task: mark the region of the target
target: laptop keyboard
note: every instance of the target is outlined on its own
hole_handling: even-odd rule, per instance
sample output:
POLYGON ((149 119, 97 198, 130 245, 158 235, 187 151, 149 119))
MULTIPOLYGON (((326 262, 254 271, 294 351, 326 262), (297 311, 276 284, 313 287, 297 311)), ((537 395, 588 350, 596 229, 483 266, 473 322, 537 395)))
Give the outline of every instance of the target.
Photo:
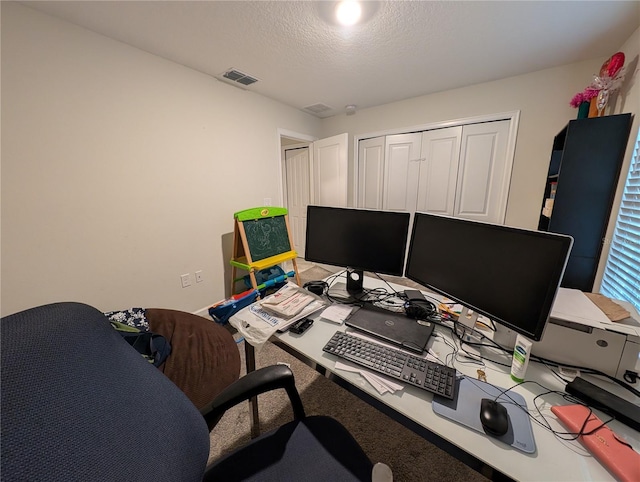
POLYGON ((369 369, 403 382, 442 396, 449 399, 453 399, 455 395, 455 369, 429 360, 405 353, 401 351, 339 331, 337 331, 324 347, 323 351, 353 362, 369 369))

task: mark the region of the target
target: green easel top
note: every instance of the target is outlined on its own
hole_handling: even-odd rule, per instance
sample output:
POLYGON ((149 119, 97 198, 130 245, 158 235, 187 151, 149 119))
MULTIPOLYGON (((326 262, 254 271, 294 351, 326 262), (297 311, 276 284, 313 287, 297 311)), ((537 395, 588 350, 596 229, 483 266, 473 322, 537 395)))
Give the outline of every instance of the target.
POLYGON ((278 216, 287 215, 287 209, 282 207, 267 206, 265 207, 260 207, 252 208, 244 210, 234 213, 234 218, 241 222, 265 218, 278 216))

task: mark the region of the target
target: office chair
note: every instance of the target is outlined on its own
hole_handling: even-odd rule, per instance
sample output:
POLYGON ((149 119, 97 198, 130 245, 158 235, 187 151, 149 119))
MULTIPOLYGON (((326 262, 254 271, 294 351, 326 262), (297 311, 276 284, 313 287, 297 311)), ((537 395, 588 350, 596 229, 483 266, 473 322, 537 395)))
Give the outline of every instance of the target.
POLYGON ((157 481, 236 480, 284 481, 288 480, 325 481, 371 480, 373 465, 346 429, 330 417, 306 416, 290 369, 283 365, 271 366, 251 373, 224 389, 214 400, 199 410, 179 388, 137 352, 111 327, 103 313, 87 305, 76 303, 56 303, 27 310, 1 319, 1 480, 60 481, 92 480, 157 481), (207 468, 209 449, 209 431, 228 408, 258 394, 277 388, 285 389, 293 406, 294 420, 272 432, 263 435, 207 468))

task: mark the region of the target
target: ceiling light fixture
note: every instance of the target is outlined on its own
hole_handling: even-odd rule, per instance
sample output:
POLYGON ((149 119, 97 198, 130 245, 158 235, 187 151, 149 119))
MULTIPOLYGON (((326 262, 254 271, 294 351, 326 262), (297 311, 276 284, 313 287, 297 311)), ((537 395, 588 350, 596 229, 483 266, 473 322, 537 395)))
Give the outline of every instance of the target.
POLYGON ((362 8, 359 2, 354 0, 345 0, 338 3, 335 10, 337 19, 340 24, 344 26, 351 26, 356 24, 360 20, 362 13, 362 8))
POLYGON ((379 1, 369 0, 363 2, 354 0, 323 0, 310 2, 313 6, 315 12, 327 25, 340 27, 342 32, 347 32, 353 30, 350 28, 356 24, 359 26, 363 25, 370 21, 375 16, 383 2, 379 1), (346 20, 348 24, 342 19, 343 9, 346 13, 351 9, 359 12, 357 20, 346 20))

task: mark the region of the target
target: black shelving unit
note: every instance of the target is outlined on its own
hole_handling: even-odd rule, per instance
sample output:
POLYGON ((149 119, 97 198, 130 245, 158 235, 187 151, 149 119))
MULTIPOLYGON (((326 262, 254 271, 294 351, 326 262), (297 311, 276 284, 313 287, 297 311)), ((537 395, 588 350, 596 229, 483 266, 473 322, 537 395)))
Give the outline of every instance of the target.
POLYGON ((632 123, 631 113, 608 116, 573 120, 555 136, 553 146, 538 229, 573 236, 574 243, 562 283, 563 287, 578 289, 585 292, 592 291, 605 236, 632 123), (547 199, 552 197, 552 185, 555 183, 555 195, 552 208, 544 214, 547 199))

